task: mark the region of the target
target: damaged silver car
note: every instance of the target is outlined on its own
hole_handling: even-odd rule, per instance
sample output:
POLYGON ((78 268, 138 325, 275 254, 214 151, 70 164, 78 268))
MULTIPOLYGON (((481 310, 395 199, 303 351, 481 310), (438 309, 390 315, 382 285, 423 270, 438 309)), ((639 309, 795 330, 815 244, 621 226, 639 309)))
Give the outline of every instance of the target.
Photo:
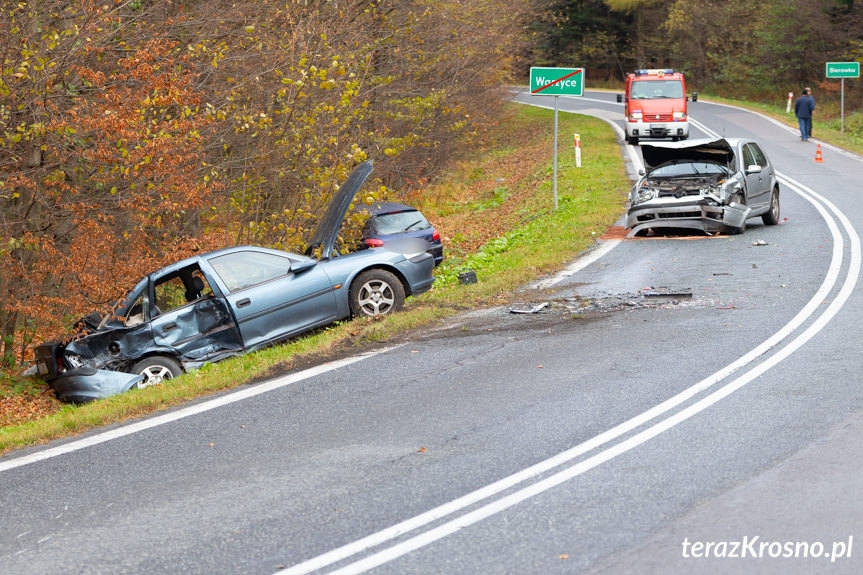
POLYGON ((689 140, 685 142, 657 142, 640 146, 646 168, 639 171, 641 177, 628 197, 625 227, 630 230, 628 236, 645 235, 651 230, 674 228, 693 229, 711 233, 741 233, 745 231, 747 219, 760 216, 766 226, 779 223, 780 211, 779 187, 773 166, 760 146, 753 140, 734 138, 689 140))
POLYGON ((94 313, 79 322, 79 334, 69 341, 44 343, 36 348, 36 368, 63 401, 83 402, 158 383, 201 365, 260 348, 351 316, 380 316, 399 310, 408 295, 419 295, 432 287, 434 259, 423 242, 365 250, 340 256, 335 246, 341 224, 355 194, 372 171, 371 161, 357 166, 335 195, 305 255, 254 246, 239 246, 194 256, 146 275, 107 313, 94 313))

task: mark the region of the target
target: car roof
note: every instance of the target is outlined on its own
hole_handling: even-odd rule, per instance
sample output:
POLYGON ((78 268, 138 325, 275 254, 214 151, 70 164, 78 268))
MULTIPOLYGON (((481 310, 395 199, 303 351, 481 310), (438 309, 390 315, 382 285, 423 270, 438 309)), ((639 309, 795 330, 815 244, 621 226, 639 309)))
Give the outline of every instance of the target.
POLYGON ((254 251, 273 254, 292 259, 300 260, 307 259, 305 256, 280 250, 260 246, 248 245, 241 245, 223 248, 199 254, 174 262, 163 267, 149 272, 147 276, 161 275, 179 270, 193 264, 198 263, 202 260, 242 251, 254 251))
POLYGON ((371 205, 363 205, 358 207, 357 210, 369 213, 370 215, 374 216, 392 213, 415 211, 419 211, 417 208, 404 204, 396 202, 376 202, 371 205))

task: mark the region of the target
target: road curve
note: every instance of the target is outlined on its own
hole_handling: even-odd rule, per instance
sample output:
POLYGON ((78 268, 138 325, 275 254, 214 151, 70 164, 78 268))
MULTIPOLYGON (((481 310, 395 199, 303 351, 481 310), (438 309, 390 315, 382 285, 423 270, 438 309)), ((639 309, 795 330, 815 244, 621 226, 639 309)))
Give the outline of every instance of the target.
MULTIPOLYGON (((513 315, 503 308, 463 317, 376 354, 217 398, 145 420, 138 430, 125 425, 0 458, 0 571, 19 573, 390 573, 759 572, 812 573, 814 559, 771 557, 731 559, 683 557, 682 542, 714 542, 758 536, 761 542, 847 543, 857 527, 850 477, 858 470, 846 441, 860 427, 863 393, 856 382, 857 329, 863 310, 858 292, 860 242, 853 224, 863 215, 857 201, 861 160, 826 147, 824 163, 813 162, 814 149, 779 125, 749 113, 699 102, 690 111, 703 133, 757 136, 782 174, 783 224, 772 228, 753 223, 742 237, 626 241, 523 293, 525 304, 550 302, 545 314, 513 315), (647 287, 690 296, 652 300, 641 295, 647 287), (807 516, 819 509, 831 509, 830 518, 807 516), (805 501, 788 505, 792 493, 805 501)), ((561 99, 561 108, 614 118, 621 111, 610 95, 588 93, 587 99, 561 99)), ((834 557, 830 572, 860 572, 860 556, 834 557)), ((590 143, 583 141, 584 160, 589 163, 590 143)))

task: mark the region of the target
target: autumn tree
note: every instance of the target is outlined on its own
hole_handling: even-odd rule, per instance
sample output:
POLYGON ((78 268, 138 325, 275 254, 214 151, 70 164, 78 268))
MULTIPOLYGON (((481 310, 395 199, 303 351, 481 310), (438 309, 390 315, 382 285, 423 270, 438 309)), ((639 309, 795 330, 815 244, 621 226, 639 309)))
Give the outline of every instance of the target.
POLYGON ((403 0, 205 0, 183 3, 160 0, 35 0, 2 3, 0 47, 5 58, 0 77, 0 329, 6 360, 22 359, 29 343, 57 335, 76 318, 117 297, 132 280, 164 263, 203 249, 248 242, 297 250, 302 248, 333 191, 357 162, 375 158, 377 181, 367 188, 369 199, 395 193, 406 182, 433 173, 486 123, 495 121, 502 87, 532 3, 521 0, 403 0))
POLYGON ((73 318, 111 300, 119 288, 192 238, 196 227, 186 214, 204 205, 212 188, 196 177, 202 163, 201 144, 213 120, 201 110, 194 65, 175 42, 165 38, 164 27, 172 25, 170 19, 145 31, 130 10, 130 3, 76 2, 41 2, 4 4, 4 65, 0 89, 5 97, 0 108, 0 228, 2 232, 2 271, 0 277, 0 317, 6 361, 23 351, 13 346, 16 334, 19 346, 27 346, 34 337, 55 334, 73 318))

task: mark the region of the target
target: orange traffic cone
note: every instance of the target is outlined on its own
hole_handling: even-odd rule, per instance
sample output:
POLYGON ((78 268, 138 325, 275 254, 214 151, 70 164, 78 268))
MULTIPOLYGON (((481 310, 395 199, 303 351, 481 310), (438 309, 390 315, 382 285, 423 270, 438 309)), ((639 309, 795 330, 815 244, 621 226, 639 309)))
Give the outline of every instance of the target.
POLYGON ((823 162, 821 148, 820 144, 818 144, 817 147, 815 158, 815 162, 817 163, 821 163, 823 162))

